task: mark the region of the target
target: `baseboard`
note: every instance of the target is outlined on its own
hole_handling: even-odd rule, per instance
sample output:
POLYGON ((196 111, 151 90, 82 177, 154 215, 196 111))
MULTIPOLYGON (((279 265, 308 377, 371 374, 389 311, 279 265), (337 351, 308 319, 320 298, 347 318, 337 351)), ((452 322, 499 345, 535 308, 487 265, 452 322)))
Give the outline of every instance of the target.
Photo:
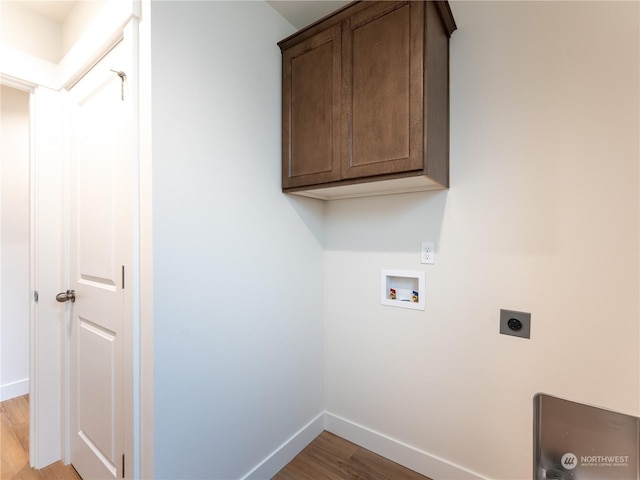
POLYGON ((258 465, 250 472, 244 476, 242 480, 267 480, 271 478, 286 465, 324 430, 324 411, 298 431, 258 465))
POLYGON ((377 432, 331 413, 323 412, 298 431, 245 476, 241 480, 269 480, 286 465, 324 430, 328 431, 397 463, 436 480, 487 480, 487 478, 477 473, 377 432))
POLYGON ((421 474, 437 480, 487 480, 483 476, 431 454, 417 449, 380 433, 374 431, 333 414, 325 411, 325 429, 330 432, 397 463, 413 470, 421 474))
POLYGON ((3 401, 27 394, 29 393, 29 379, 28 378, 19 381, 4 385, 0 386, 0 401, 3 401))

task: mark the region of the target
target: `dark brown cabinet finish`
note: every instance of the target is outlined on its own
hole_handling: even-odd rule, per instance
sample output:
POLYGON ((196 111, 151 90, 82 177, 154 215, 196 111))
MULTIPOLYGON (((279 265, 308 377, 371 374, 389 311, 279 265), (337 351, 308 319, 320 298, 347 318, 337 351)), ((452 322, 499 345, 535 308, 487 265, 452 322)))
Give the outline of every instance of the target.
POLYGON ((340 125, 341 33, 339 24, 320 32, 283 52, 283 79, 287 86, 283 91, 283 104, 288 106, 283 111, 283 147, 286 151, 287 163, 284 187, 295 187, 336 181, 340 179, 340 125))
POLYGON ((283 62, 282 117, 282 191, 326 199, 444 188, 448 187, 449 99, 449 37, 456 27, 447 2, 417 1, 353 2, 352 4, 280 42, 283 62))

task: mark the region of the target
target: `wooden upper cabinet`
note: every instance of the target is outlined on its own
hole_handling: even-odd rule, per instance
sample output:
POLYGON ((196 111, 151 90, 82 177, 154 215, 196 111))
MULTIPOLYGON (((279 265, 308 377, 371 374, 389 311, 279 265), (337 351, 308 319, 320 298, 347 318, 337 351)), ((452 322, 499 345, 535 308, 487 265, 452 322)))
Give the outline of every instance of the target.
POLYGON ((326 199, 448 188, 449 97, 449 67, 448 38, 456 27, 447 2, 415 1, 353 2, 332 15, 279 42, 283 57, 282 109, 282 191, 326 199))

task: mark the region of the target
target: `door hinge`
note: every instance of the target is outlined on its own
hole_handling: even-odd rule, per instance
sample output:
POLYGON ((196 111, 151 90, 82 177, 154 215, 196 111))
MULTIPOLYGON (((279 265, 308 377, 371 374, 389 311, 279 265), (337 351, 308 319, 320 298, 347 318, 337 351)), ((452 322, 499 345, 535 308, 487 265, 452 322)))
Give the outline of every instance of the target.
POLYGON ((125 478, 125 454, 122 454, 122 478, 125 478))
POLYGON ((38 303, 39 297, 38 291, 34 291, 34 302, 38 303))
POLYGON ((123 264, 121 271, 122 269, 122 280, 121 278, 122 284, 122 289, 126 288, 125 287, 125 267, 123 264))

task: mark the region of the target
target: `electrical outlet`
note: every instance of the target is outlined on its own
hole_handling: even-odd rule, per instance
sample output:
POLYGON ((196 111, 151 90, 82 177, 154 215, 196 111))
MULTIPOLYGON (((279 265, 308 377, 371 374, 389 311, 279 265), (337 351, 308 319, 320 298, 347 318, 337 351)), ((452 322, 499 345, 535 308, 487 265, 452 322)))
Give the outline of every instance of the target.
POLYGON ((434 242, 421 242, 421 264, 435 264, 435 251, 434 242))
POLYGON ((500 328, 499 330, 501 334, 510 335, 530 339, 531 319, 531 313, 502 309, 500 311, 500 328))

